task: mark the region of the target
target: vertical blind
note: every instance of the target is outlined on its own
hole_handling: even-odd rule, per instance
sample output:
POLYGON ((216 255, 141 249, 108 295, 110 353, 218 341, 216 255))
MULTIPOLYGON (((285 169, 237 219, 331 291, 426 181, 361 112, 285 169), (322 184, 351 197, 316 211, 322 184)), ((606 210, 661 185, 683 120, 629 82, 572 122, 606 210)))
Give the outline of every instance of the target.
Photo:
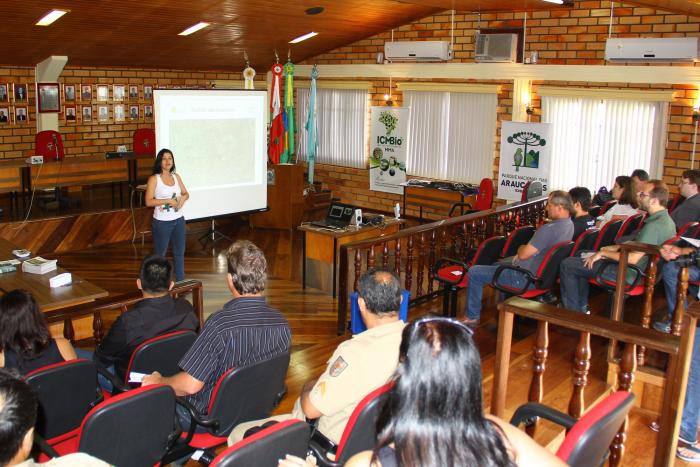
MULTIPOLYGON (((318 149, 316 159, 316 163, 337 165, 360 168, 366 167, 368 104, 369 95, 366 89, 317 89, 317 109, 318 149)), ((297 91, 298 112, 297 129, 298 135, 297 158, 301 160, 307 160, 307 133, 305 127, 309 111, 308 106, 310 94, 310 89, 300 88, 297 91)))
POLYGON ((407 173, 411 175, 457 181, 478 183, 482 178, 491 176, 496 126, 497 95, 492 93, 415 91, 404 91, 404 102, 410 109, 407 173))
POLYGON ((552 158, 550 166, 550 184, 552 189, 569 189, 575 186, 584 186, 596 191, 601 185, 609 188, 617 175, 630 175, 634 169, 640 168, 649 171, 653 178, 660 173, 659 167, 663 160, 667 107, 667 102, 639 102, 631 100, 609 100, 556 96, 542 96, 542 121, 552 123, 552 158))

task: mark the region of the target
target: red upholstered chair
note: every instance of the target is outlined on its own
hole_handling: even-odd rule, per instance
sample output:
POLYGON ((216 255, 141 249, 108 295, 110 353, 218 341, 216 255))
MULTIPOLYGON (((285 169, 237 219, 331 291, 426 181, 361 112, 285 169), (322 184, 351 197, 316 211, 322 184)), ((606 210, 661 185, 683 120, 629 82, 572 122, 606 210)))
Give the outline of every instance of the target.
POLYGON ((128 380, 128 376, 132 371, 136 372, 149 374, 157 370, 162 376, 172 376, 180 371, 178 364, 180 360, 193 344, 197 337, 195 332, 188 330, 182 330, 169 333, 154 337, 143 342, 133 351, 127 368, 125 376, 128 380))
POLYGON ((501 257, 504 258, 510 257, 515 255, 520 246, 527 244, 535 234, 536 227, 527 225, 529 226, 524 226, 518 227, 509 234, 504 245, 501 253, 501 257))
POLYGON ((687 237, 696 238, 694 236, 700 228, 700 222, 688 222, 679 229, 677 235, 679 237, 683 237, 683 236, 687 237))
POLYGON ((616 204, 617 204, 617 200, 613 199, 611 199, 603 204, 600 209, 598 215, 602 215, 608 210, 616 204))
POLYGON ((570 256, 576 256, 582 251, 587 250, 591 250, 597 238, 599 233, 599 229, 595 228, 589 228, 580 234, 578 238, 575 241, 573 248, 572 248, 570 256))
POLYGON ((50 161, 63 160, 65 156, 64 148, 61 136, 61 134, 53 130, 45 130, 37 133, 35 137, 35 151, 37 155, 42 155, 46 161, 50 161))
POLYGON ((319 432, 314 433, 309 446, 317 460, 318 466, 331 467, 339 467, 343 465, 354 455, 362 451, 372 449, 376 441, 376 420, 389 392, 392 387, 392 383, 388 383, 371 392, 360 401, 353 411, 348 421, 335 451, 335 460, 330 460, 328 455, 333 453, 325 449, 325 445, 332 443, 319 432))
POLYGON ((543 195, 543 186, 541 182, 537 181, 529 181, 522 187, 521 202, 526 202, 534 199, 539 197, 543 195))
POLYGON ((133 152, 136 154, 142 154, 156 156, 156 144, 155 131, 150 128, 138 128, 133 135, 133 152))
POLYGON ((625 218, 618 232, 615 237, 615 241, 619 240, 626 236, 631 235, 640 228, 646 216, 645 213, 638 213, 625 218))
POLYGON ((681 194, 676 194, 669 204, 668 208, 668 212, 671 213, 676 207, 682 203, 685 199, 681 194))
POLYGON ((305 459, 309 443, 311 426, 303 420, 292 419, 277 423, 250 436, 231 446, 216 457, 210 465, 212 467, 223 467, 276 466, 279 459, 284 459, 288 453, 305 459))
POLYGON ((597 467, 604 464, 608 454, 610 445, 626 418, 633 405, 635 397, 632 393, 621 391, 613 393, 594 406, 578 420, 568 415, 538 403, 528 403, 518 408, 511 419, 511 424, 517 426, 522 423, 531 424, 540 417, 560 425, 567 429, 566 436, 555 455, 571 467, 597 467))
POLYGON ((453 204, 449 212, 448 217, 453 217, 454 213, 457 208, 468 208, 466 209, 461 209, 458 215, 464 215, 476 212, 490 209, 492 206, 494 189, 492 180, 489 178, 483 178, 480 184, 478 193, 477 193, 475 202, 473 206, 469 203, 457 203, 453 204))
POLYGON ((605 246, 612 245, 624 221, 620 219, 618 220, 610 221, 605 224, 600 230, 596 239, 593 245, 592 250, 597 251, 601 248, 605 246))

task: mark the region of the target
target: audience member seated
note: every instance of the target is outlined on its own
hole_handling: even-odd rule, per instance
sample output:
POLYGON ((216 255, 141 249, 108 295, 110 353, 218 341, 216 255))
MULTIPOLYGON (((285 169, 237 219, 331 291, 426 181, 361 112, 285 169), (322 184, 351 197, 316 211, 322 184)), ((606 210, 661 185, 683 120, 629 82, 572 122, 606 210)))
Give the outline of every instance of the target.
POLYGON ((650 181, 650 176, 645 170, 641 169, 635 169, 632 173, 630 177, 632 182, 633 193, 638 193, 642 191, 646 182, 650 181))
POLYGON ((17 288, 0 297, 0 367, 17 369, 23 375, 44 366, 77 358, 75 351, 69 341, 63 338, 52 338, 44 315, 39 309, 35 300, 29 292, 17 288))
POLYGON ((28 384, 19 378, 13 372, 2 369, 0 373, 0 466, 6 466, 29 467, 34 466, 63 467, 108 467, 108 464, 86 454, 80 453, 71 454, 50 460, 49 462, 40 464, 36 463, 29 457, 31 453, 34 439, 34 426, 36 422, 38 409, 38 402, 36 396, 28 384))
POLYGON ((572 214, 573 218, 574 230, 572 241, 576 241, 580 234, 586 230, 595 226, 595 220, 588 212, 591 205, 592 196, 588 188, 584 187, 575 187, 568 191, 570 196, 571 196, 574 210, 572 214))
MULTIPOLYGON (((519 247, 517 255, 503 260, 528 270, 532 273, 536 272, 546 253, 551 247, 558 243, 571 240, 574 232, 574 226, 569 214, 573 211, 572 200, 569 194, 563 191, 554 191, 549 194, 547 206, 547 214, 552 221, 541 226, 536 232, 528 244, 519 247)), ((467 301, 466 305, 465 316, 461 321, 468 325, 475 326, 479 323, 482 305, 483 287, 491 282, 498 265, 477 265, 471 267, 468 272, 467 301)), ((506 285, 511 285, 516 288, 524 286, 525 280, 524 276, 514 271, 506 270, 501 275, 499 282, 506 285)))
MULTIPOLYGON (((597 261, 604 258, 619 261, 619 245, 610 245, 595 253, 589 252, 581 257, 573 257, 567 258, 561 263, 560 276, 560 285, 562 304, 567 309, 584 312, 588 312, 588 305, 589 279, 596 277, 600 267, 603 263, 597 261)), ((649 214, 642 229, 635 236, 634 241, 655 245, 660 245, 675 236, 675 227, 665 207, 668 199, 668 190, 665 184, 659 180, 651 180, 645 184, 643 191, 639 193, 641 208, 649 214)), ((648 261, 647 256, 640 252, 631 252, 628 258, 630 264, 633 264, 645 271, 648 261)), ((603 279, 616 281, 617 275, 617 268, 608 266, 604 272, 603 279)), ((626 282, 631 283, 635 277, 635 271, 627 270, 626 282)))
POLYGON ((132 309, 120 315, 111 327, 108 334, 96 350, 94 357, 97 362, 124 380, 125 372, 133 352, 142 342, 165 333, 181 330, 198 331, 199 322, 191 304, 183 298, 174 299, 169 292, 175 284, 172 280, 172 266, 166 258, 160 256, 152 255, 145 258, 142 262, 139 277, 136 281, 136 286, 142 293, 144 299, 135 304, 132 309))
MULTIPOLYGON (((202 414, 206 414, 210 399, 219 378, 231 368, 248 366, 289 352, 291 334, 288 322, 280 312, 267 304, 263 294, 267 278, 267 264, 264 254, 256 245, 246 240, 239 240, 232 244, 227 251, 228 271, 226 275, 226 281, 233 298, 220 310, 211 315, 191 348, 178 364, 183 371, 173 376, 165 377, 156 372, 144 377, 142 385, 159 384, 171 385, 178 396, 184 396, 202 414)), ((177 411, 182 430, 188 429, 190 424, 190 413, 178 404, 177 411)))
POLYGON ((671 215, 677 230, 684 226, 687 222, 695 222, 700 221, 700 197, 698 194, 700 183, 700 170, 687 170, 683 172, 681 182, 679 186, 679 192, 685 199, 673 211, 671 215))
POLYGON ((608 222, 612 220, 623 219, 623 220, 632 215, 637 214, 638 202, 636 194, 634 190, 632 179, 626 176, 617 176, 612 189, 612 195, 613 199, 618 200, 616 204, 606 211, 603 215, 598 217, 596 227, 601 228, 608 222))
MULTIPOLYGON (((677 288, 679 280, 679 273, 681 266, 676 260, 679 256, 686 255, 697 252, 697 249, 693 247, 681 247, 674 245, 663 245, 660 250, 661 257, 665 262, 661 272, 667 306, 667 314, 664 320, 654 322, 653 328, 661 332, 670 333, 672 319, 676 306, 677 292, 677 288)), ((695 282, 700 280, 700 269, 696 264, 688 268, 689 276, 689 281, 695 282)))
POLYGON ((229 446, 240 440, 248 429, 272 421, 282 421, 290 418, 305 419, 318 419, 317 431, 337 445, 352 412, 365 395, 386 383, 396 369, 402 332, 404 324, 399 318, 399 309, 402 297, 401 288, 398 278, 388 271, 370 269, 361 276, 358 287, 358 302, 362 318, 368 329, 339 345, 329 360, 327 368, 318 380, 307 381, 300 396, 296 401, 292 413, 276 416, 269 419, 243 423, 234 428, 228 440, 229 446))
POLYGON ((443 318, 423 318, 404 328, 398 367, 394 378, 395 383, 377 421, 378 440, 374 452, 366 451, 353 456, 346 467, 432 466, 514 466, 518 465, 561 466, 565 464, 521 431, 496 417, 484 414, 482 396, 482 373, 479 351, 473 341, 470 329, 459 322, 443 318))

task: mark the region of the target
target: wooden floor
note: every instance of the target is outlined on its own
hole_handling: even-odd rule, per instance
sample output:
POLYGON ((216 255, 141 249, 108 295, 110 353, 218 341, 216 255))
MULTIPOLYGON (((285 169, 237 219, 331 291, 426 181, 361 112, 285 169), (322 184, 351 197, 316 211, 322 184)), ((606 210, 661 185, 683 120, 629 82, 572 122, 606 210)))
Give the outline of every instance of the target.
MULTIPOLYGON (((266 293, 269 302, 284 313, 290 322, 293 340, 292 357, 287 379, 289 393, 276 412, 281 413, 289 411, 304 382, 321 374, 333 349, 348 336, 339 337, 335 335, 336 302, 329 296, 316 290, 301 287, 301 237, 299 232, 259 229, 251 230, 245 225, 236 222, 224 226, 223 231, 234 239, 245 238, 254 242, 265 251, 269 264, 269 281, 266 293)), ((143 247, 140 243, 105 246, 83 251, 58 254, 59 265, 106 289, 111 293, 121 293, 133 290, 141 259, 151 252, 151 245, 147 240, 143 247)), ((188 235, 186 259, 186 274, 188 278, 201 280, 204 284, 204 307, 207 315, 219 309, 230 297, 225 281, 226 264, 224 253, 227 243, 201 245, 195 232, 188 235)), ((576 340, 574 335, 555 331, 550 336, 549 358, 545 375, 545 403, 565 411, 571 392, 571 366, 576 340)), ((510 414, 519 405, 526 401, 531 372, 532 338, 528 336, 513 345, 507 408, 510 414)), ((654 452, 655 434, 646 427, 652 419, 649 415, 634 412, 631 419, 624 466, 649 466, 654 452)), ((485 308, 481 326, 475 334, 482 356, 484 380, 484 401, 488 407, 491 398, 495 347, 495 333, 491 331, 495 310, 493 298, 488 298, 491 304, 485 308)), ((597 399, 605 390, 605 342, 594 341, 590 383, 586 391, 586 404, 597 399)), ((441 313, 440 298, 411 308, 410 318, 429 313, 441 313)), ((538 430, 537 440, 544 443, 552 438, 554 430, 543 424, 538 430)), ((604 306, 604 297, 600 297, 594 306, 604 306)))

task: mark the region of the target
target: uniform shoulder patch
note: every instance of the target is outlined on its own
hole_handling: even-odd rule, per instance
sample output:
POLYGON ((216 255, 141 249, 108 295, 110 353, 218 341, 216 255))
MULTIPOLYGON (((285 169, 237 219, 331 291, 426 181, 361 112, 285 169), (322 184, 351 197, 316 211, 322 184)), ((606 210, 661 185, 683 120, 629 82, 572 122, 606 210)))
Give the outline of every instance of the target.
POLYGON ((329 372, 331 377, 337 377, 348 367, 348 363, 340 355, 331 365, 329 372))

